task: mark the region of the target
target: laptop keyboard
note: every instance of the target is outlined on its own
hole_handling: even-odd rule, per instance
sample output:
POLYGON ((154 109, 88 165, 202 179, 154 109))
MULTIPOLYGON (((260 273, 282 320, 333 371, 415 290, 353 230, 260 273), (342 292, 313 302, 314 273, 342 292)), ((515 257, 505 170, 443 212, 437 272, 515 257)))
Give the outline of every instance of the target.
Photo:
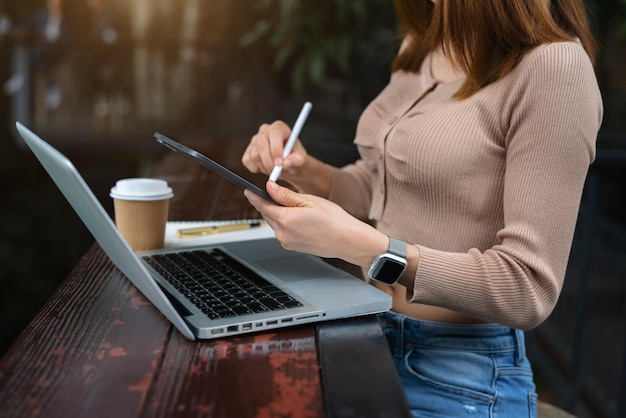
POLYGON ((277 287, 219 249, 214 249, 209 252, 201 250, 188 251, 147 256, 142 257, 146 262, 175 288, 211 319, 218 319, 270 311, 274 311, 303 306, 300 302, 277 287))

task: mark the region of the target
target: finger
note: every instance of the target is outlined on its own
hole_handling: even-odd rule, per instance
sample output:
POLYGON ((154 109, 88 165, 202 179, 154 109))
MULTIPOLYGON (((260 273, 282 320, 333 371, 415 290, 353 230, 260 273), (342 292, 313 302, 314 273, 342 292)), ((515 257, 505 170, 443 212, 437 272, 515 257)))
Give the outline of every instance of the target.
POLYGON ((257 173, 261 171, 261 169, 253 156, 255 153, 253 142, 251 142, 247 147, 242 156, 242 163, 244 167, 253 173, 257 173))
POLYGON ((282 165, 284 144, 288 138, 291 131, 289 127, 285 123, 281 121, 275 121, 270 127, 268 131, 268 136, 270 149, 270 153, 272 158, 272 167, 275 165, 282 165))
POLYGON ((273 158, 271 154, 268 135, 271 128, 267 123, 260 126, 258 133, 253 136, 242 157, 242 163, 248 170, 254 173, 262 172, 268 174, 273 167, 273 158))
POLYGON ((262 170, 266 175, 273 169, 274 163, 274 157, 272 153, 272 143, 270 135, 273 129, 271 125, 265 125, 263 130, 254 138, 255 142, 255 147, 254 149, 255 153, 253 157, 262 168, 262 170))
POLYGON ((254 135, 253 135, 244 152, 241 160, 243 165, 251 172, 256 173, 262 171, 258 159, 258 153, 257 148, 259 141, 259 136, 268 131, 269 125, 263 123, 259 128, 258 132, 254 135))
POLYGON ((282 205, 286 207, 301 207, 309 205, 306 200, 300 194, 278 184, 272 181, 268 181, 266 184, 266 189, 268 193, 273 200, 282 205))
POLYGON ((303 165, 305 160, 306 152, 300 141, 296 141, 296 142, 292 151, 283 161, 283 169, 289 172, 294 173, 303 165))
POLYGON ((244 190, 244 195, 250 204, 265 218, 266 214, 265 213, 265 209, 268 202, 263 198, 252 191, 248 189, 244 190))

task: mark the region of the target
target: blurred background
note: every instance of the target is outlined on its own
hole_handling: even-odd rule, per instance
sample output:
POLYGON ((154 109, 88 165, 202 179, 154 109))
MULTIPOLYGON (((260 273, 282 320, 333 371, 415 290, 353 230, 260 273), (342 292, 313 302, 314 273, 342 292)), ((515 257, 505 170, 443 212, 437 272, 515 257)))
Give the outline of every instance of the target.
MULTIPOLYGON (((155 143, 151 133, 160 131, 182 140, 237 140, 250 138, 261 123, 277 119, 294 120, 305 99, 316 105, 302 136, 311 153, 337 166, 352 161, 357 153, 351 141, 359 113, 387 82, 389 65, 398 47, 397 28, 390 0, 320 0, 315 2, 279 0, 0 0, 0 175, 0 354, 7 349, 94 241, 37 162, 15 134, 14 124, 18 119, 70 157, 107 210, 113 211, 108 192, 117 178, 146 175, 167 150, 155 143)), ((598 140, 598 155, 589 172, 565 286, 558 307, 547 322, 529 333, 529 354, 535 366, 541 397, 583 417, 626 417, 626 213, 624 209, 626 160, 626 0, 586 0, 586 5, 602 47, 597 72, 605 104, 605 118, 598 140)))

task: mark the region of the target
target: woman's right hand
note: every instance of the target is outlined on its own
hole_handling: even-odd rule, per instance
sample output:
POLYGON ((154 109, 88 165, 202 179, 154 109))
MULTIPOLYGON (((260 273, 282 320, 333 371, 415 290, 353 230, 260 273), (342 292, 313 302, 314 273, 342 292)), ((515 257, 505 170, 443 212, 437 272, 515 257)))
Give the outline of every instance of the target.
POLYGON ((243 155, 242 160, 243 165, 252 173, 259 173, 270 174, 275 165, 283 165, 283 170, 280 177, 288 181, 290 178, 297 177, 304 165, 308 156, 307 152, 298 139, 289 155, 283 159, 283 148, 292 130, 282 121, 276 121, 271 124, 264 124, 260 126, 258 133, 253 136, 248 146, 243 155))

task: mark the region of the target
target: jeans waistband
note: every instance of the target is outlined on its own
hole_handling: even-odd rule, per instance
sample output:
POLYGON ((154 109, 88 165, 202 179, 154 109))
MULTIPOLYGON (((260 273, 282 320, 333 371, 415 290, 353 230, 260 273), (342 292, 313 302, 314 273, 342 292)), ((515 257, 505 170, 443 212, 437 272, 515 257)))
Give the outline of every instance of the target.
POLYGON ((526 356, 525 350, 524 335, 522 331, 495 324, 453 324, 425 321, 412 318, 404 315, 389 311, 378 315, 384 328, 397 329, 398 337, 402 340, 401 344, 410 344, 414 346, 430 347, 434 348, 467 350, 484 353, 490 352, 492 353, 516 351, 520 360, 526 356))

